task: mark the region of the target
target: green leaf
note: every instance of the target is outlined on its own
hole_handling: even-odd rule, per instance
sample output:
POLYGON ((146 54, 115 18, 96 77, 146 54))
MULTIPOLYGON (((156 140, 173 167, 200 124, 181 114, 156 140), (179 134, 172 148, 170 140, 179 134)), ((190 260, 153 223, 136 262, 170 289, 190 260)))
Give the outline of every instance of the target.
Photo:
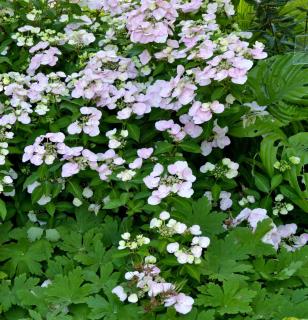
POLYGON ((201 150, 199 145, 198 144, 191 141, 187 142, 181 142, 179 145, 179 147, 183 150, 187 152, 194 153, 201 153, 201 150))
POLYGON ((200 282, 200 271, 198 266, 196 265, 192 265, 186 264, 183 268, 183 270, 185 273, 199 282, 200 282))
POLYGON ((215 320, 215 310, 209 310, 207 311, 203 311, 198 314, 197 320, 215 320))
POLYGON ((127 202, 129 198, 129 194, 128 193, 124 193, 117 199, 112 199, 110 200, 104 205, 103 209, 114 209, 125 205, 127 202))
POLYGON ((140 136, 140 129, 138 125, 128 123, 127 126, 128 132, 130 137, 136 141, 139 142, 140 136))
POLYGON ((259 190, 264 192, 267 193, 270 191, 270 182, 267 177, 259 173, 255 172, 254 174, 255 184, 256 186, 259 190))
POLYGON ((223 232, 222 223, 226 218, 226 215, 222 213, 211 213, 211 204, 207 198, 208 197, 203 197, 192 203, 193 212, 191 216, 187 216, 187 223, 191 225, 196 224, 200 225, 202 232, 209 235, 214 235, 223 232))
POLYGON ((263 138, 263 139, 260 146, 260 157, 263 164, 267 172, 270 177, 273 177, 275 171, 274 166, 274 164, 277 160, 277 156, 278 146, 275 146, 275 143, 283 138, 284 138, 283 135, 277 133, 273 133, 263 138))
POLYGON ((1 199, 0 200, 0 215, 3 220, 4 220, 7 214, 7 211, 5 202, 1 199))
POLYGON ((46 261, 51 256, 52 250, 50 244, 45 240, 39 240, 33 243, 29 243, 26 239, 22 239, 22 240, 16 243, 11 242, 11 243, 2 245, 0 248, 0 261, 4 261, 3 270, 12 276, 16 273, 18 274, 31 272, 30 273, 38 275, 42 273, 42 266, 39 262, 46 261))
POLYGON ((278 175, 274 175, 271 180, 271 190, 273 190, 277 188, 282 182, 283 180, 283 176, 280 174, 276 174, 278 175))
POLYGON ((277 131, 280 127, 285 125, 285 123, 281 123, 283 122, 277 120, 271 116, 263 116, 262 118, 260 117, 257 118, 254 123, 249 124, 245 126, 243 125, 243 121, 239 121, 230 126, 229 133, 231 136, 240 137, 255 137, 271 133, 276 130, 277 131))
POLYGON ((6 63, 10 65, 12 65, 12 64, 9 58, 5 57, 0 57, 0 64, 5 63, 6 63))
POLYGON ((279 101, 283 101, 291 103, 300 103, 307 104, 307 99, 304 97, 307 96, 308 74, 305 66, 297 63, 302 58, 302 53, 291 53, 286 55, 275 56, 260 62, 258 64, 249 74, 248 84, 253 91, 258 103, 261 105, 267 105, 279 101))
POLYGON ((67 191, 74 195, 74 197, 78 198, 79 199, 83 199, 82 193, 82 189, 78 180, 76 179, 70 179, 72 180, 68 180, 67 191))
POLYGON ((166 141, 158 141, 155 146, 155 149, 154 154, 156 155, 169 152, 175 147, 173 145, 166 141))
POLYGON ((84 283, 82 269, 78 267, 70 272, 69 272, 67 276, 61 274, 57 275, 50 285, 46 288, 46 292, 45 294, 48 302, 53 303, 59 303, 67 306, 71 304, 84 303, 87 301, 87 297, 91 294, 97 291, 92 285, 88 283, 84 283))
POLYGON ((54 203, 53 202, 49 202, 49 203, 45 205, 45 208, 48 213, 52 216, 54 215, 55 211, 56 208, 54 203))
POLYGON ((199 290, 204 294, 199 296, 196 302, 198 305, 209 306, 214 307, 220 315, 229 314, 248 313, 252 311, 251 303, 253 298, 256 296, 257 292, 252 290, 248 288, 246 283, 232 280, 224 281, 222 287, 217 284, 211 283, 205 286, 200 287, 199 290))

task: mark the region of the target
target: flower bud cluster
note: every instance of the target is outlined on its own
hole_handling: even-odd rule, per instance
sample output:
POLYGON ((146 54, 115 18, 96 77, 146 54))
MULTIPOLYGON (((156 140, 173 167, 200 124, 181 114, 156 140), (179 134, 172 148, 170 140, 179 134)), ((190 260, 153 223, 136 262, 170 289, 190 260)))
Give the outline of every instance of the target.
POLYGON ((221 163, 215 165, 209 162, 200 167, 200 171, 203 173, 208 173, 213 176, 217 179, 222 178, 232 179, 238 175, 238 172, 239 164, 231 161, 229 158, 226 158, 222 159, 221 163))
POLYGON ((150 239, 146 237, 145 237, 141 234, 137 235, 136 237, 132 239, 131 234, 127 232, 121 235, 122 240, 119 241, 118 249, 121 250, 127 249, 131 250, 135 250, 144 245, 146 245, 150 243, 150 239))
POLYGON ((283 202, 284 198, 285 197, 281 194, 277 194, 275 198, 275 202, 273 210, 273 214, 276 216, 281 215, 286 215, 295 208, 294 207, 291 203, 289 203, 283 202))
POLYGON ((256 202, 254 201, 256 201, 254 196, 252 195, 248 195, 247 197, 243 197, 238 201, 239 205, 243 207, 247 205, 248 204, 252 204, 256 202))
POLYGON ((285 160, 277 161, 274 163, 274 168, 281 172, 284 172, 290 170, 293 165, 297 165, 299 164, 301 160, 300 158, 295 156, 292 156, 287 159, 289 160, 285 160))

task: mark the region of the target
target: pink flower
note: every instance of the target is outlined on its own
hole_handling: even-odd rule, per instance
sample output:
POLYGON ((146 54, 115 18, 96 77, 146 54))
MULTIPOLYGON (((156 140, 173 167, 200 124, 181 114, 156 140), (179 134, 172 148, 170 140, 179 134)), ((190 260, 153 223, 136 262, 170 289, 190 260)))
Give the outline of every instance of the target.
POLYGON ((152 148, 144 148, 137 150, 137 153, 139 157, 143 159, 147 159, 150 158, 153 153, 154 149, 152 148))
POLYGON ((177 294, 179 295, 172 296, 166 299, 165 300, 165 304, 163 304, 167 307, 172 306, 174 306, 175 310, 180 313, 182 314, 186 314, 190 312, 192 308, 193 302, 194 304, 194 299, 182 293, 177 294))
POLYGON ((188 165, 186 161, 178 161, 173 164, 169 165, 167 169, 167 173, 162 176, 164 169, 161 164, 156 164, 153 169, 151 173, 143 179, 144 182, 149 189, 153 190, 151 195, 148 199, 148 203, 152 205, 158 204, 171 193, 177 194, 182 197, 190 198, 194 192, 192 188, 192 184, 196 179, 188 165))
POLYGON ((161 0, 155 1, 154 7, 150 1, 142 0, 140 6, 133 10, 128 13, 127 22, 127 28, 130 34, 130 38, 132 42, 142 43, 144 44, 152 42, 160 43, 164 43, 172 32, 171 27, 178 15, 176 9, 176 1, 172 0, 169 2, 161 0))
POLYGON ((214 101, 210 103, 202 103, 199 101, 195 101, 189 110, 188 114, 191 116, 195 124, 201 124, 208 121, 212 118, 212 114, 215 113, 222 113, 224 110, 224 105, 218 102, 219 101, 214 101))
POLYGON ((83 107, 80 109, 80 113, 85 116, 82 117, 82 122, 78 121, 76 121, 69 125, 67 130, 69 134, 78 134, 82 132, 82 131, 90 136, 96 136, 100 134, 99 127, 100 121, 99 121, 102 115, 101 111, 93 107, 83 107))
POLYGON ((149 287, 149 289, 148 293, 149 297, 154 297, 162 293, 169 292, 167 291, 174 290, 174 285, 173 285, 170 283, 166 283, 162 282, 160 283, 153 281, 152 281, 148 283, 149 287))
POLYGON ((202 4, 202 0, 191 0, 190 2, 182 4, 180 7, 183 12, 185 13, 194 12, 198 10, 201 6, 202 4))
POLYGON ((129 168, 132 169, 140 169, 142 167, 143 159, 141 158, 136 158, 133 162, 129 164, 129 168))
POLYGON ((28 74, 33 75, 35 72, 40 66, 40 65, 44 65, 55 66, 55 65, 58 60, 57 54, 58 55, 62 54, 61 53, 59 49, 54 47, 50 47, 49 49, 37 54, 33 56, 31 60, 28 68, 27 71, 28 74))
POLYGON ((147 51, 149 50, 144 50, 139 56, 140 62, 144 65, 149 64, 147 63, 151 60, 151 56, 149 52, 147 51))
POLYGON ((68 177, 72 176, 76 174, 80 171, 80 167, 77 163, 73 162, 67 162, 69 163, 65 163, 62 167, 62 171, 61 176, 64 177, 68 177))

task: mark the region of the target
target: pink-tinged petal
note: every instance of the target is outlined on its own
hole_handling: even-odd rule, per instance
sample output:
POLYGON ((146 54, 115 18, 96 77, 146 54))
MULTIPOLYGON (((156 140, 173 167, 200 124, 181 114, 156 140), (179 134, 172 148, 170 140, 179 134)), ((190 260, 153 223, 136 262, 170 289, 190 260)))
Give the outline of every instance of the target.
POLYGON ((62 167, 62 171, 61 176, 64 177, 68 177, 72 176, 80 171, 80 168, 78 164, 73 162, 67 162, 69 163, 65 163, 62 167))

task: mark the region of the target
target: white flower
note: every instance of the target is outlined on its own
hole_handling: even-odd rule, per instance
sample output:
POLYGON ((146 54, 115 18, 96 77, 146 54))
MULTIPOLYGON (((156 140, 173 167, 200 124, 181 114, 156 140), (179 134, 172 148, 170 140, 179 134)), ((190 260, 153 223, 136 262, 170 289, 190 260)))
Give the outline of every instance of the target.
POLYGON ((215 169, 215 165, 211 164, 213 163, 208 162, 207 163, 200 167, 200 172, 205 173, 209 171, 213 171, 215 169))
POLYGON ((136 303, 138 301, 138 297, 137 294, 133 293, 135 294, 131 294, 128 298, 128 301, 131 303, 136 303))
POLYGON ((119 140, 111 139, 109 142, 108 146, 110 147, 108 148, 115 149, 121 146, 121 142, 117 141, 119 140))
POLYGON ((154 297, 163 292, 166 292, 175 288, 174 287, 171 283, 166 283, 162 282, 160 283, 153 281, 149 281, 148 285, 149 287, 148 295, 151 297, 154 297))
POLYGON ((177 222, 174 227, 174 229, 178 234, 182 234, 187 230, 187 226, 185 224, 178 222, 177 222))
POLYGON ((162 221, 156 218, 153 218, 150 222, 150 226, 151 230, 153 228, 158 228, 162 225, 162 221))
POLYGON ((126 248, 126 244, 125 241, 122 240, 120 241, 119 242, 118 250, 122 250, 126 248))
POLYGON ((177 221, 173 219, 170 219, 167 224, 167 227, 172 228, 176 225, 177 221))
POLYGON ((189 228, 191 234, 194 235, 201 235, 202 233, 199 225, 194 225, 189 228))
POLYGON ((180 264, 184 264, 188 262, 188 260, 189 256, 185 253, 184 252, 180 252, 180 253, 175 256, 177 256, 177 260, 180 264))
POLYGON ((2 181, 6 184, 9 184, 13 182, 13 179, 9 176, 4 176, 2 181))
POLYGON ((202 254, 202 247, 200 246, 194 246, 191 248, 191 252, 195 258, 200 258, 202 254))
POLYGON ((41 285, 42 288, 48 287, 51 283, 52 285, 52 281, 49 279, 48 279, 44 281, 43 282, 41 285))
POLYGON ((82 196, 83 195, 86 199, 87 197, 87 199, 92 197, 93 196, 93 192, 92 189, 88 188, 90 187, 85 187, 83 190, 82 196))
POLYGON ((36 187, 40 186, 41 184, 40 182, 37 181, 33 182, 34 183, 28 185, 27 188, 27 192, 31 194, 32 194, 32 193, 36 187))
POLYGON ((43 195, 37 202, 38 204, 43 206, 44 205, 50 202, 51 201, 51 197, 43 195))
POLYGON ((121 130, 120 135, 125 138, 126 137, 128 136, 128 130, 121 130))
POLYGON ((166 250, 167 248, 167 252, 172 253, 174 253, 178 251, 179 249, 179 243, 177 242, 173 242, 175 243, 170 243, 168 244, 166 250))
POLYGON ((301 159, 300 158, 295 156, 291 156, 289 159, 292 164, 299 164, 301 159))
POLYGON ((73 201, 73 205, 77 207, 81 206, 82 205, 82 201, 78 198, 74 198, 73 201))
POLYGON ((125 240, 129 240, 131 235, 130 234, 129 232, 125 232, 127 233, 123 233, 121 236, 121 238, 125 240))
POLYGON ((233 103, 236 99, 232 94, 228 94, 226 97, 226 102, 229 104, 233 104, 233 103))
POLYGON ((168 220, 170 218, 170 214, 166 211, 162 211, 164 212, 161 212, 159 216, 161 220, 168 220))
POLYGON ((151 255, 150 256, 146 256, 145 259, 145 263, 155 264, 157 260, 156 257, 155 257, 151 255))
POLYGON ((187 263, 192 264, 194 261, 194 256, 192 255, 187 255, 187 263))
POLYGON ((208 247, 210 243, 210 239, 207 237, 201 236, 203 237, 199 237, 198 241, 199 245, 203 248, 207 248, 208 247))
POLYGON ((136 172, 137 171, 130 170, 128 169, 123 171, 118 174, 117 173, 117 178, 118 178, 123 181, 129 181, 135 176, 136 172))
POLYGON ((112 291, 113 294, 117 295, 120 300, 121 302, 122 300, 122 302, 126 300, 127 296, 127 295, 124 290, 122 286, 116 286, 112 291))
POLYGON ((124 277, 125 277, 126 280, 131 280, 133 277, 138 276, 139 272, 138 271, 135 271, 131 272, 126 272, 124 277))

